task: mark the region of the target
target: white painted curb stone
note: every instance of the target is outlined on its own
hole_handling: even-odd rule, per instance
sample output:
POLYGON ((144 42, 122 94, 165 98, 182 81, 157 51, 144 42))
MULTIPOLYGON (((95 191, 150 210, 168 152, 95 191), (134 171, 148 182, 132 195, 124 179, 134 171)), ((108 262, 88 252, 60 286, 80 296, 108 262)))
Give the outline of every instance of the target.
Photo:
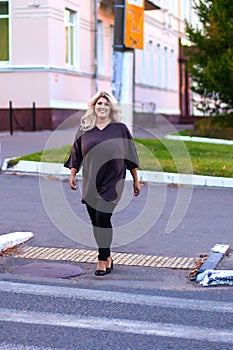
POLYGON ((196 142, 209 143, 218 144, 233 145, 233 140, 220 139, 214 138, 201 137, 191 136, 186 136, 167 134, 169 135, 164 136, 164 139, 177 141, 196 142))
POLYGON ((14 232, 12 233, 0 235, 0 252, 1 252, 7 249, 23 243, 29 240, 34 236, 32 232, 14 232))
MULTIPOLYGON (((212 176, 199 175, 187 174, 171 173, 152 171, 147 171, 139 170, 138 173, 139 180, 143 182, 154 183, 169 184, 173 184, 195 186, 220 187, 233 188, 233 178, 216 177, 212 176)), ((70 176, 70 170, 62 165, 64 164, 54 163, 50 163, 27 161, 20 161, 15 165, 9 168, 8 169, 8 165, 9 159, 6 159, 3 164, 2 171, 11 172, 17 172, 27 174, 38 174, 42 175, 63 176, 70 176)), ((129 171, 127 169, 126 180, 128 181, 132 181, 132 177, 129 171)), ((82 177, 82 173, 81 168, 77 176, 81 179, 82 177)))

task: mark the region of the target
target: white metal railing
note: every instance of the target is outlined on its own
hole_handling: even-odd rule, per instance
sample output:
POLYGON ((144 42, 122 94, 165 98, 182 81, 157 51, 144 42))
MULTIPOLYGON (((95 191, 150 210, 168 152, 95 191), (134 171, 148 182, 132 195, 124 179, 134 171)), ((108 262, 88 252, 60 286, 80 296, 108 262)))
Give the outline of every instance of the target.
POLYGON ((156 104, 153 102, 146 102, 136 101, 134 104, 134 110, 135 112, 148 113, 155 113, 156 109, 156 104))

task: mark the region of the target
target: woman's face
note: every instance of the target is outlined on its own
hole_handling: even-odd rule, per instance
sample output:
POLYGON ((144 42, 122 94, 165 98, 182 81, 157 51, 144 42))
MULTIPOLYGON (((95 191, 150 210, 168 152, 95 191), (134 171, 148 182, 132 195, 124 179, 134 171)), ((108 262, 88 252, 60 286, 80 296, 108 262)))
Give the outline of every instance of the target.
POLYGON ((104 97, 100 97, 97 101, 95 105, 95 112, 97 117, 97 121, 102 121, 102 122, 106 121, 110 119, 110 114, 111 110, 109 101, 104 97))

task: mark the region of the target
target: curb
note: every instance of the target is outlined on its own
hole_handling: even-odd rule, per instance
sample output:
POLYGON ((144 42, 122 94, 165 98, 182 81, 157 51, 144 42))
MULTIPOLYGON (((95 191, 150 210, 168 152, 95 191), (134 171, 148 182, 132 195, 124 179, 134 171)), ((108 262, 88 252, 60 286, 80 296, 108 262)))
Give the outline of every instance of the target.
POLYGON ((163 137, 165 139, 177 141, 198 142, 207 143, 219 144, 232 145, 233 145, 233 140, 219 139, 215 138, 199 137, 193 136, 189 136, 173 135, 169 134, 163 137))
POLYGON ((12 248, 17 245, 20 244, 24 243, 29 240, 34 236, 32 232, 12 232, 14 233, 4 234, 0 235, 0 253, 7 249, 12 248))
POLYGON ((211 249, 209 257, 199 269, 196 273, 195 278, 195 280, 204 286, 208 286, 212 284, 230 284, 231 286, 231 279, 233 278, 232 271, 230 270, 216 270, 218 267, 223 258, 230 252, 230 245, 226 244, 215 244, 215 246, 211 249), (215 272, 219 273, 220 276, 211 278, 211 274, 217 273, 215 272), (223 276, 220 275, 223 273, 223 276))
POLYGON ((204 263, 199 269, 196 274, 196 280, 201 280, 203 276, 203 273, 207 272, 205 271, 207 270, 216 269, 220 263, 223 258, 229 253, 230 249, 230 245, 224 244, 215 244, 215 245, 211 250, 208 258, 204 263))
MULTIPOLYGON (((188 174, 169 173, 163 172, 149 171, 145 171, 139 170, 138 173, 139 180, 146 183, 171 184, 193 186, 219 187, 228 188, 233 188, 233 178, 219 177, 208 176, 188 174)), ((8 168, 8 163, 11 158, 5 159, 1 171, 19 173, 41 175, 48 175, 62 177, 69 177, 70 173, 70 170, 64 167, 63 164, 26 161, 23 160, 18 162, 17 164, 13 166, 8 168)), ((131 173, 127 170, 126 179, 128 181, 132 181, 131 173)), ((78 174, 79 178, 82 178, 81 171, 78 174)))
POLYGON ((55 163, 51 163, 39 162, 20 160, 16 165, 8 167, 8 162, 15 158, 8 158, 3 161, 2 171, 13 172, 19 172, 36 174, 55 175, 62 176, 66 175, 69 176, 70 174, 70 170, 64 167, 63 164, 55 163))

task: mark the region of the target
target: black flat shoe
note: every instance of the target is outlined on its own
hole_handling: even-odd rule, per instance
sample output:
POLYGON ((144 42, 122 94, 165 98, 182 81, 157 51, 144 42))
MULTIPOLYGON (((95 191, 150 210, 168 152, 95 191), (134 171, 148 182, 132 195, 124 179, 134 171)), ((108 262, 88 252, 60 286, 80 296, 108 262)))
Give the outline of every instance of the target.
POLYGON ((107 269, 105 270, 96 270, 95 272, 95 276, 102 276, 106 275, 107 271, 107 269))
POLYGON ((106 267, 106 274, 111 273, 111 270, 113 270, 113 261, 111 258, 111 267, 109 268, 110 267, 106 267))

